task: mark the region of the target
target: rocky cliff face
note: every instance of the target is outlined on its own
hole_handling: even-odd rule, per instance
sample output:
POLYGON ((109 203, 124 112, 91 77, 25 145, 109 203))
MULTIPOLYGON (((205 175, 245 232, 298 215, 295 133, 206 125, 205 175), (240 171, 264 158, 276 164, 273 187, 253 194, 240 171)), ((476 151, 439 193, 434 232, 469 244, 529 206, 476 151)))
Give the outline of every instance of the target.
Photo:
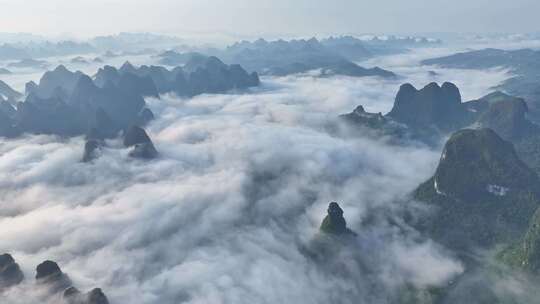
POLYGON ((450 246, 462 249, 472 247, 489 247, 499 242, 504 242, 520 236, 528 225, 530 216, 540 203, 539 190, 540 183, 537 175, 518 158, 512 144, 502 139, 491 129, 459 130, 449 139, 444 148, 439 165, 433 177, 416 190, 415 198, 436 208, 436 214, 424 224, 423 228, 436 239, 450 246))
POLYGON ((397 94, 393 108, 387 115, 398 121, 412 127, 417 128, 435 127, 444 132, 449 132, 462 127, 467 124, 470 118, 466 110, 461 101, 461 96, 457 87, 451 83, 447 82, 440 86, 436 83, 431 83, 420 90, 418 90, 408 83, 401 86, 397 94))
POLYGON ((224 63, 216 57, 198 56, 194 56, 189 58, 183 67, 177 67, 171 70, 157 66, 142 66, 137 68, 127 62, 118 70, 113 67, 107 66, 99 70, 96 76, 96 84, 101 87, 105 87, 109 85, 120 85, 124 82, 124 87, 132 87, 131 91, 138 90, 145 96, 152 96, 156 97, 160 94, 170 93, 174 93, 180 96, 193 96, 205 93, 224 93, 230 90, 237 89, 245 89, 259 85, 260 81, 257 73, 248 74, 241 66, 236 64, 228 65, 224 63))

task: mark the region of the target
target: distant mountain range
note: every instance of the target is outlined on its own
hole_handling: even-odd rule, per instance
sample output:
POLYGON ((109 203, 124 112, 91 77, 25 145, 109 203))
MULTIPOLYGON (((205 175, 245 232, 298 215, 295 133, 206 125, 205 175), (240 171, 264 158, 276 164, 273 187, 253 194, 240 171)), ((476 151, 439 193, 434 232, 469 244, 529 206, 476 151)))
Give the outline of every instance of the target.
MULTIPOLYGON (((329 39, 321 42, 314 38, 309 40, 286 40, 268 41, 262 39, 252 42, 243 41, 230 46, 223 50, 208 50, 207 54, 216 56, 229 63, 238 63, 249 71, 255 71, 263 75, 283 76, 293 74, 306 73, 317 69, 322 76, 341 75, 359 77, 369 76, 390 77, 395 77, 395 74, 377 67, 369 68, 363 68, 347 58, 364 59, 372 55, 364 48, 359 40, 341 39, 329 39)), ((190 53, 184 54, 171 51, 160 54, 162 64, 175 65, 184 63, 189 57, 205 56, 198 53, 190 53)))
POLYGON ((509 69, 515 76, 507 80, 498 88, 510 94, 524 98, 528 102, 531 112, 531 119, 540 123, 540 51, 528 49, 512 50, 484 49, 466 52, 443 57, 425 60, 422 63, 426 65, 437 65, 447 68, 474 69, 484 69, 500 67, 509 69))
MULTIPOLYGON (((122 130, 126 136, 132 130, 134 125, 141 127, 154 118, 152 111, 146 107, 145 97, 159 98, 160 94, 171 93, 181 96, 193 96, 205 93, 224 93, 230 90, 241 90, 260 85, 257 73, 248 74, 240 65, 227 65, 214 57, 206 57, 199 60, 189 61, 183 68, 177 67, 171 70, 158 66, 143 66, 136 68, 127 61, 119 70, 111 66, 106 66, 98 71, 94 79, 79 71, 73 72, 62 66, 45 73, 38 83, 30 82, 26 84, 26 99, 22 102, 18 102, 22 95, 0 81, 0 136, 14 137, 24 133, 51 134, 68 137, 86 134, 87 139, 95 141, 87 144, 86 158, 91 159, 94 151, 100 147, 103 139, 116 137, 122 130)), ((150 158, 158 154, 150 140, 126 142, 126 147, 134 147, 133 156, 150 158)))
POLYGON ((64 41, 55 43, 49 42, 37 42, 5 44, 0 45, 0 60, 16 60, 32 58, 42 58, 56 56, 61 56, 79 54, 84 54, 96 52, 96 48, 88 43, 82 42, 64 41))

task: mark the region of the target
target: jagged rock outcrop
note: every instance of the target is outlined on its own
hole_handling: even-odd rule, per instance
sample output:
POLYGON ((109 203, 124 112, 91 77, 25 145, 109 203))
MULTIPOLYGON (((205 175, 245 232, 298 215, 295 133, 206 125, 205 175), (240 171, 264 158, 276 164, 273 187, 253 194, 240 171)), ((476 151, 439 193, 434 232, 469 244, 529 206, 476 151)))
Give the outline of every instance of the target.
POLYGON ((72 285, 71 280, 67 275, 68 274, 63 273, 57 263, 47 260, 37 266, 36 270, 36 274, 35 278, 38 285, 46 287, 50 293, 58 293, 63 291, 72 285))
POLYGON ((461 101, 461 96, 458 88, 453 83, 445 82, 441 87, 436 83, 430 83, 419 91, 410 84, 405 84, 401 86, 397 94, 394 105, 388 116, 399 122, 403 123, 414 128, 431 128, 435 127, 443 132, 450 132, 460 128, 470 123, 470 118, 466 110, 461 101))
POLYGON ((191 72, 187 78, 190 92, 187 93, 190 95, 196 95, 204 93, 218 93, 233 89, 239 89, 251 87, 259 85, 259 78, 256 73, 248 74, 241 66, 236 64, 230 65, 226 65, 216 57, 208 57, 202 62, 197 61, 195 62, 189 61, 186 65, 185 69, 191 72))
POLYGON ((109 83, 115 85, 117 85, 120 79, 120 74, 118 70, 114 67, 107 65, 105 65, 105 66, 99 69, 95 76, 95 80, 94 81, 96 85, 103 88, 104 87, 109 83))
POLYGON ((342 269, 343 265, 341 264, 340 253, 351 249, 350 245, 354 245, 352 238, 356 237, 356 233, 349 229, 343 214, 343 210, 337 202, 330 202, 327 210, 327 214, 324 218, 319 228, 319 232, 315 235, 303 250, 306 255, 328 267, 328 271, 336 271, 336 269, 342 269))
MULTIPOLYGON (((15 136, 20 133, 53 134, 63 136, 75 136, 84 134, 95 139, 111 138, 117 136, 120 130, 127 128, 134 124, 143 124, 153 115, 149 109, 144 111, 146 104, 142 94, 150 93, 157 96, 156 90, 150 78, 142 79, 134 75, 125 75, 115 84, 110 84, 103 88, 96 86, 90 77, 80 72, 70 72, 64 66, 60 66, 53 71, 46 72, 38 85, 32 82, 27 84, 27 91, 28 95, 25 101, 18 103, 15 113, 9 113, 10 121, 4 119, 0 127, 0 136, 15 136)), ((0 113, 4 117, 7 113, 0 113)))
POLYGON ((0 255, 0 291, 7 288, 17 285, 23 281, 24 276, 19 266, 15 261, 11 255, 7 253, 0 255))
POLYGON ((355 235, 355 233, 347 227, 346 221, 343 215, 343 210, 337 202, 331 202, 328 207, 327 212, 328 213, 321 223, 320 230, 322 233, 334 235, 355 235))
POLYGON ((512 144, 502 139, 491 129, 466 129, 454 133, 444 147, 439 165, 433 177, 419 187, 414 194, 415 198, 437 208, 436 214, 421 226, 435 238, 446 245, 461 249, 473 246, 488 247, 500 242, 508 241, 520 235, 527 226, 530 216, 540 204, 539 190, 540 182, 538 176, 519 159, 512 144))
POLYGON ((95 139, 90 139, 88 140, 87 140, 84 147, 84 151, 82 161, 85 162, 90 162, 98 157, 99 149, 101 146, 101 142, 95 139))
POLYGON ((120 77, 118 81, 118 87, 122 90, 127 94, 135 94, 147 97, 152 97, 159 98, 159 93, 155 85, 153 80, 148 75, 140 77, 136 75, 131 72, 123 72, 120 77))
POLYGON ((12 88, 7 84, 4 82, 0 80, 0 98, 2 98, 2 100, 13 101, 17 101, 23 95, 12 88))
POLYGON ((136 158, 140 158, 149 159, 157 157, 158 153, 153 144, 150 138, 144 129, 138 126, 133 126, 128 129, 124 135, 123 143, 125 147, 132 147, 132 149, 129 154, 129 155, 136 158))
MULTIPOLYGON (((93 114, 98 109, 102 109, 120 128, 126 128, 135 122, 138 114, 144 107, 146 103, 142 96, 136 91, 129 91, 129 88, 117 86, 107 86, 103 88, 97 87, 89 77, 83 74, 80 78, 68 103, 80 109, 89 108, 93 114)), ((83 111, 88 112, 89 110, 83 111)))
POLYGON ((338 134, 347 136, 354 135, 350 133, 359 133, 363 136, 368 135, 371 133, 377 137, 382 136, 386 136, 395 140, 409 139, 413 134, 410 133, 408 128, 404 125, 395 121, 390 117, 382 115, 382 113, 372 113, 365 111, 364 107, 360 105, 351 113, 340 115, 338 120, 339 124, 336 126, 331 124, 330 129, 333 133, 338 132, 338 134), (346 127, 342 128, 341 123, 346 127))
MULTIPOLYGON (((15 93, 8 91, 9 99, 2 96, 2 84, 0 81, 0 101, 3 105, 0 109, 0 136, 16 136, 23 133, 51 134, 69 137, 85 134, 88 138, 101 140, 117 136, 121 130, 125 130, 134 125, 143 126, 154 118, 152 111, 146 107, 145 96, 158 98, 161 93, 175 93, 182 96, 192 96, 203 93, 220 93, 234 89, 243 89, 260 84, 256 73, 250 75, 238 65, 227 65, 214 57, 204 57, 197 61, 188 62, 185 70, 179 67, 169 71, 163 67, 145 66, 137 68, 127 62, 119 69, 107 66, 98 71, 95 82, 87 75, 79 71, 73 73, 60 64, 55 70, 46 72, 37 84, 33 82, 26 83, 26 101, 18 103, 16 108, 4 106, 4 99, 14 100, 15 93)), ((135 147, 134 154, 146 157, 154 154, 155 150, 152 145, 142 144, 135 147)))
POLYGON ((167 93, 175 93, 180 96, 193 96, 205 93, 222 93, 234 89, 245 89, 251 87, 258 86, 260 82, 258 75, 255 73, 249 74, 239 65, 226 65, 216 57, 194 56, 187 61, 184 67, 177 67, 171 70, 157 66, 142 66, 137 68, 127 62, 118 70, 109 66, 100 69, 96 75, 96 84, 102 88, 110 84, 120 85, 140 92, 143 96, 151 96, 158 97, 158 93, 162 94, 167 93), (126 84, 122 85, 123 78, 126 84))
POLYGON ((67 96, 71 95, 79 79, 84 74, 80 71, 74 72, 69 71, 64 65, 60 65, 53 70, 45 72, 41 78, 39 84, 31 83, 27 84, 26 89, 26 94, 35 94, 41 98, 49 98, 55 96, 55 91, 57 92, 61 91, 63 95, 67 96))
POLYGON ((356 123, 374 128, 382 128, 387 125, 388 121, 381 113, 370 113, 366 112, 363 106, 359 105, 353 112, 339 116, 344 120, 354 123, 356 123))
POLYGON ((521 158, 531 167, 540 172, 540 126, 529 120, 527 103, 521 98, 514 97, 498 91, 491 93, 479 99, 465 102, 461 102, 460 92, 452 83, 445 83, 439 87, 436 83, 432 83, 418 91, 410 84, 403 84, 398 93, 392 110, 382 117, 376 113, 368 113, 360 106, 351 113, 340 116, 341 121, 347 122, 354 126, 367 128, 374 131, 379 135, 388 135, 399 142, 412 139, 431 145, 438 145, 445 136, 463 128, 491 128, 504 139, 512 142, 521 158))
POLYGON ((63 299, 66 304, 110 304, 106 296, 100 288, 96 288, 87 293, 81 293, 78 289, 74 287, 70 287, 64 291, 63 299))

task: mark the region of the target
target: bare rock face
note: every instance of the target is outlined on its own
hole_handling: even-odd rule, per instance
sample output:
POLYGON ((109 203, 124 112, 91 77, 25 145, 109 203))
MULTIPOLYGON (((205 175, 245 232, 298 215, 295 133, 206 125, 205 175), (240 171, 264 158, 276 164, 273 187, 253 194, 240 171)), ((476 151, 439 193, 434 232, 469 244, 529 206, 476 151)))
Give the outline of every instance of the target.
POLYGON ((87 293, 81 293, 78 289, 74 287, 70 287, 64 291, 63 299, 66 304, 110 304, 106 296, 100 288, 96 288, 87 293))
POLYGON ((125 134, 123 143, 125 147, 133 147, 133 149, 129 155, 136 158, 140 158, 149 159, 157 157, 158 153, 153 144, 150 138, 147 134, 144 129, 138 126, 131 126, 125 134))
POLYGON ((24 278, 24 276, 19 266, 15 261, 11 255, 6 253, 7 254, 0 255, 0 290, 14 286, 20 283, 24 278))
POLYGON ((63 273, 57 263, 47 260, 37 266, 36 271, 36 282, 38 285, 47 287, 51 293, 58 293, 63 291, 72 285, 71 280, 67 275, 68 274, 63 273))
POLYGON ((458 129, 467 123, 468 114, 464 106, 461 102, 461 96, 458 88, 452 83, 447 82, 440 86, 436 83, 431 83, 419 90, 415 88, 410 84, 405 84, 401 86, 395 100, 394 106, 388 115, 397 121, 416 128, 437 127, 440 131, 449 132, 458 129))

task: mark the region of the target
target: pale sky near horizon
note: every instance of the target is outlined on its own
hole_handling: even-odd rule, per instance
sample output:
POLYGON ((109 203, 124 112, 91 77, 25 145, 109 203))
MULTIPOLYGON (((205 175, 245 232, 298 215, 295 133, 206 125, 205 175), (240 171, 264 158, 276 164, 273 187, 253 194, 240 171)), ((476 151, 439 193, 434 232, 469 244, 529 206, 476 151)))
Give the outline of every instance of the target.
POLYGON ((148 31, 180 34, 184 32, 224 33, 245 35, 274 34, 312 35, 337 33, 402 32, 540 32, 540 0, 405 0, 0 0, 0 32, 27 32, 49 35, 70 34, 81 37, 126 31, 148 31))

